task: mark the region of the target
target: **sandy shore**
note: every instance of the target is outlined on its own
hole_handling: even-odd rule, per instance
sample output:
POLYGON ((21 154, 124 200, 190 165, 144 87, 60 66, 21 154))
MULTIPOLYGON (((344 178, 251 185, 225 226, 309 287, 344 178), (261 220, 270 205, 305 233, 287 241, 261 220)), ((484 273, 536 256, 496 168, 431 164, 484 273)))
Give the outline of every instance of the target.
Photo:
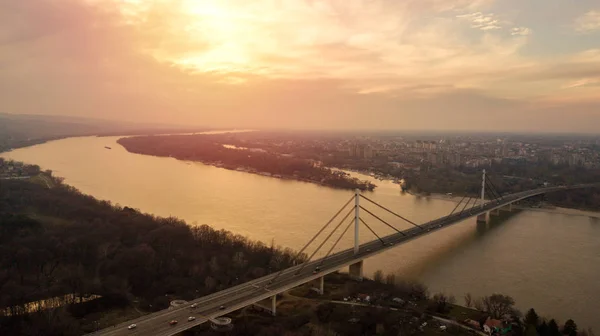
MULTIPOLYGON (((540 208, 534 208, 522 206, 515 206, 515 208, 523 210, 531 211, 552 213, 570 215, 591 217, 600 218, 600 212, 589 211, 569 208, 554 207, 540 208)), ((416 196, 430 199, 441 200, 457 203, 461 201, 462 196, 451 196, 443 194, 432 194, 427 196, 421 195, 414 195, 416 196)))

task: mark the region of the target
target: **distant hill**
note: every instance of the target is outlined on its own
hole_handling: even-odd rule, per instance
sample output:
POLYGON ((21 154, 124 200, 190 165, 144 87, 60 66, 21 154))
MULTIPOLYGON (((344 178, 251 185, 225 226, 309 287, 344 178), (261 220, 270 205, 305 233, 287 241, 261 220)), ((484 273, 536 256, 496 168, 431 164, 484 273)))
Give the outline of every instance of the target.
POLYGON ((198 126, 193 128, 189 126, 152 124, 146 123, 124 123, 98 119, 64 116, 24 115, 0 113, 0 152, 16 148, 28 146, 55 139, 76 136, 99 135, 128 135, 166 133, 196 132, 205 130, 208 128, 198 126))

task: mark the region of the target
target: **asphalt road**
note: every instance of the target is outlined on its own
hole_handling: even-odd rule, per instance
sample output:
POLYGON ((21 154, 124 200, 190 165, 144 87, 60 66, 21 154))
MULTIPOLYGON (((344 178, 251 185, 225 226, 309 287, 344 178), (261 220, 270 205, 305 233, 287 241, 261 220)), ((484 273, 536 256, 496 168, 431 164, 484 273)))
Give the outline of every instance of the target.
POLYGON ((327 259, 319 259, 304 265, 299 265, 286 269, 281 275, 277 277, 275 282, 265 287, 276 274, 271 274, 237 286, 199 298, 177 308, 167 309, 141 317, 137 319, 98 331, 89 335, 115 336, 120 335, 147 335, 170 336, 205 322, 212 318, 224 315, 329 273, 335 272, 341 268, 387 250, 395 246, 431 233, 464 220, 526 198, 537 195, 561 190, 574 189, 595 186, 591 185, 566 186, 545 188, 504 196, 503 200, 487 202, 483 207, 479 205, 473 208, 431 221, 404 231, 383 237, 384 245, 379 239, 361 245, 358 254, 354 254, 353 248, 330 255, 327 259), (127 327, 134 322, 138 327, 129 331, 127 327), (178 320, 177 324, 173 326, 169 325, 170 320, 178 320), (186 321, 191 316, 195 316, 197 320, 190 322, 186 321), (192 303, 198 304, 196 309, 189 308, 192 303), (320 272, 314 273, 316 266, 320 266, 320 272), (224 306, 225 310, 220 310, 219 306, 224 306))

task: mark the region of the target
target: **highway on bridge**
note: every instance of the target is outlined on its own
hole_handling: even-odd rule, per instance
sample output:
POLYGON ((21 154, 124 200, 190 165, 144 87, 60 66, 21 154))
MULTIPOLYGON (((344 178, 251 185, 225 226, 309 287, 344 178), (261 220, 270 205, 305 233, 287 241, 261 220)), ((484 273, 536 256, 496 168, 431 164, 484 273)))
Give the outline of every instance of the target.
POLYGON ((357 255, 352 248, 331 255, 324 259, 318 259, 305 265, 298 265, 284 270, 279 276, 272 274, 239 285, 189 302, 180 307, 167 309, 140 317, 140 318, 98 331, 89 335, 115 336, 120 335, 147 335, 170 336, 206 322, 215 318, 237 310, 328 274, 406 242, 413 240, 464 220, 533 196, 563 190, 567 190, 591 187, 597 184, 553 187, 537 189, 504 196, 500 199, 488 202, 482 206, 478 205, 465 211, 446 216, 382 238, 384 245, 379 239, 361 245, 357 255), (129 331, 128 326, 134 322, 138 327, 129 331), (169 325, 170 320, 178 320, 177 324, 173 326, 169 325), (320 272, 314 273, 316 265, 320 266, 320 272), (196 320, 188 322, 189 316, 195 316, 196 320), (189 306, 195 303, 198 307, 193 309, 189 306), (272 278, 276 278, 275 282, 268 284, 272 278))

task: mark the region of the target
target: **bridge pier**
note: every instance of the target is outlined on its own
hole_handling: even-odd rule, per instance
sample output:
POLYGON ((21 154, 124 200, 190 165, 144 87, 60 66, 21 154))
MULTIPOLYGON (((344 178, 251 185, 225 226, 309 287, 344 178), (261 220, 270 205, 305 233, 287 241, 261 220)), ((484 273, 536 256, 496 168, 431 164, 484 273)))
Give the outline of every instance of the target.
POLYGON ((477 216, 477 223, 489 223, 490 215, 490 213, 488 212, 481 214, 477 216))
POLYGON ((273 316, 276 316, 276 306, 277 302, 276 301, 277 295, 273 295, 272 297, 271 312, 273 316))
POLYGON ((500 214, 500 210, 499 209, 495 209, 490 211, 490 215, 497 216, 501 215, 500 214))
POLYGON ((319 294, 322 295, 324 294, 324 278, 326 277, 322 276, 319 280, 320 284, 319 289, 319 294))
POLYGON ((512 210, 512 203, 509 204, 501 208, 500 207, 500 211, 511 212, 512 210))
POLYGON ((363 260, 361 260, 349 266, 349 273, 350 277, 356 280, 362 281, 363 279, 363 260))

